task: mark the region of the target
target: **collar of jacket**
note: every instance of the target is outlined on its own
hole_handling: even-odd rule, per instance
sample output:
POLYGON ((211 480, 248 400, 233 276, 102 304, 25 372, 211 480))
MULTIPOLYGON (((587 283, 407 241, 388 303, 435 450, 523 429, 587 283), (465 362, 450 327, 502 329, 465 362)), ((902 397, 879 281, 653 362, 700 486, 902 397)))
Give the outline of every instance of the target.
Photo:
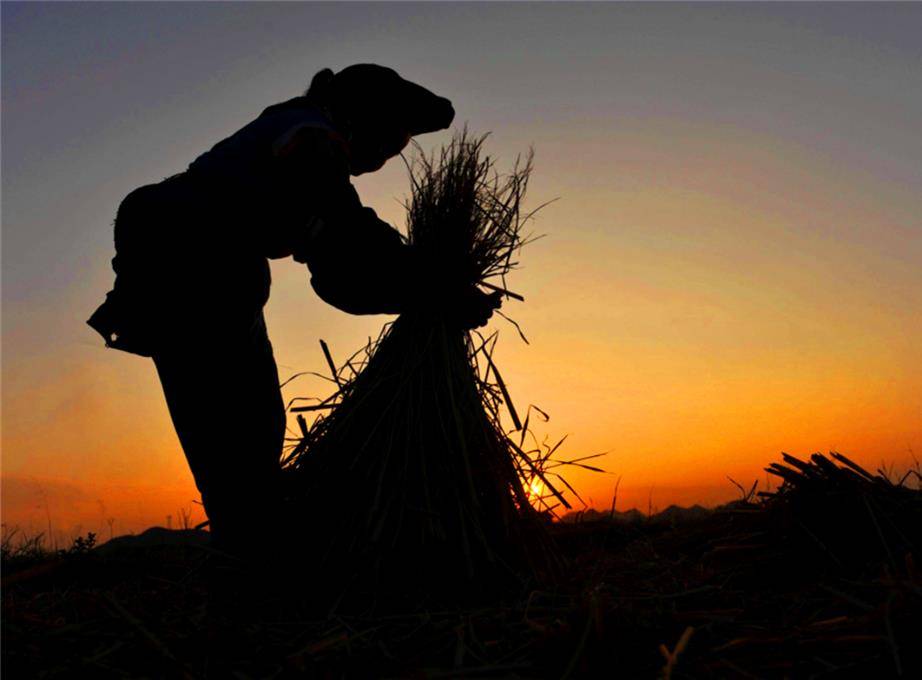
POLYGON ((349 138, 343 134, 335 123, 329 109, 305 97, 301 97, 265 110, 264 115, 285 111, 289 116, 293 109, 299 113, 298 118, 294 123, 280 138, 276 139, 273 145, 273 154, 278 155, 284 155, 288 146, 300 130, 306 127, 319 128, 324 130, 331 141, 338 145, 347 158, 351 155, 351 147, 349 138), (303 117, 299 112, 304 112, 303 117))

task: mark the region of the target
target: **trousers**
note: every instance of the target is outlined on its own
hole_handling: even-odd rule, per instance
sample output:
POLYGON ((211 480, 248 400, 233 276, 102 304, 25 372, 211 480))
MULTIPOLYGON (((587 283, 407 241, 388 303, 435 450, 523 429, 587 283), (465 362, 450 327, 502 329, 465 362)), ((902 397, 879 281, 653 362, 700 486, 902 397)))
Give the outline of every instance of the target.
POLYGON ((284 519, 280 459, 284 442, 286 418, 272 346, 268 337, 264 317, 261 310, 255 317, 225 325, 213 324, 205 328, 187 329, 183 336, 158 343, 152 354, 172 421, 199 491, 209 521, 213 544, 221 550, 238 555, 260 552, 282 538, 280 534, 284 519))

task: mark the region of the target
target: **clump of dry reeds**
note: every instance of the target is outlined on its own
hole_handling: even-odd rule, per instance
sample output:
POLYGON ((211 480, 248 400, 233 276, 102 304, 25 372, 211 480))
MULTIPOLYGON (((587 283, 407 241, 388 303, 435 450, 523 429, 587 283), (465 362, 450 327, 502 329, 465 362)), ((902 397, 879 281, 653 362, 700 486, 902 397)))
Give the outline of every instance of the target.
MULTIPOLYGON (((504 277, 516 264, 516 255, 524 240, 522 203, 532 168, 530 156, 502 175, 483 151, 484 138, 473 138, 464 131, 436 155, 421 155, 411 168, 412 196, 407 205, 407 241, 421 267, 418 301, 387 326, 378 339, 337 369, 325 344, 324 351, 338 390, 320 404, 292 408, 319 414, 311 424, 299 413, 301 436, 285 461, 298 514, 308 522, 317 553, 309 559, 328 594, 347 596, 353 604, 377 608, 463 601, 508 592, 553 574, 558 565, 554 548, 522 480, 537 479, 552 498, 567 503, 543 469, 543 455, 527 451, 505 434, 499 413, 504 406, 518 430, 524 430, 492 357, 496 336, 485 338, 458 325, 451 302, 476 285, 509 295, 504 277)), ((538 502, 553 505, 547 497, 538 502)))
POLYGON ((922 547, 922 493, 911 485, 913 480, 922 481, 918 470, 910 470, 899 480, 892 480, 885 470, 878 469, 875 475, 841 453, 831 452, 828 457, 816 452, 807 462, 789 454, 783 454, 783 463, 772 463, 765 470, 785 481, 775 492, 759 492, 781 524, 796 523, 810 548, 839 568, 875 568, 884 561, 895 569, 905 556, 922 547))

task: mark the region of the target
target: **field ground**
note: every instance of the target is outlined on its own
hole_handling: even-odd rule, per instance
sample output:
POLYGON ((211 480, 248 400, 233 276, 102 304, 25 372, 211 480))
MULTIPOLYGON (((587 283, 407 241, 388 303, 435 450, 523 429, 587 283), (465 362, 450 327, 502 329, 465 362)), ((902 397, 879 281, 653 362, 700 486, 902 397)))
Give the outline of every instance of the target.
POLYGON ((201 532, 156 530, 95 548, 80 544, 63 556, 6 553, 3 580, 3 677, 458 677, 562 678, 567 677, 682 678, 922 677, 922 492, 815 456, 813 462, 784 465, 788 481, 775 496, 747 499, 708 512, 669 512, 641 521, 602 518, 552 525, 557 541, 570 566, 566 580, 554 589, 536 590, 513 601, 470 609, 369 618, 312 616, 292 590, 298 574, 276 574, 274 591, 220 605, 210 600, 206 580, 216 560, 201 532))

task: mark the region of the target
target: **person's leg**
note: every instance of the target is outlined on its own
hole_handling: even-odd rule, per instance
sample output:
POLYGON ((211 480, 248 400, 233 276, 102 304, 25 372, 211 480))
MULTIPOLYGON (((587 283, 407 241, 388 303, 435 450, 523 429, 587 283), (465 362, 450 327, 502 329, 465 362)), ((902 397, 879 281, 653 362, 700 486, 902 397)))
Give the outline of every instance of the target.
POLYGON ((277 369, 261 313, 251 327, 201 333, 185 342, 175 343, 155 353, 154 359, 172 419, 204 504, 216 547, 238 554, 257 554, 277 540, 282 519, 280 458, 285 433, 285 412, 280 392, 277 369))

